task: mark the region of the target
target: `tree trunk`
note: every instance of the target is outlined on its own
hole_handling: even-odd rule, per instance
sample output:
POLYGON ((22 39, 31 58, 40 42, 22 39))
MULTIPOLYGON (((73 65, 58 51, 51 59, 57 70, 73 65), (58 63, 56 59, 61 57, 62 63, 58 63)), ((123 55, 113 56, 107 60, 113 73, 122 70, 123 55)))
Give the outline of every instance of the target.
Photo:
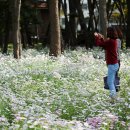
POLYGON ((119 0, 118 1, 117 3, 116 1, 116 5, 118 9, 120 12, 121 18, 120 16, 121 21, 120 19, 120 25, 123 25, 124 30, 126 31, 126 23, 125 14, 123 10, 122 2, 119 0))
POLYGON ((51 37, 50 46, 50 55, 52 56, 56 56, 56 57, 61 54, 61 42, 60 29, 59 14, 58 4, 58 0, 49 0, 49 4, 50 18, 50 33, 51 37))
POLYGON ((69 48, 71 43, 72 36, 71 29, 68 17, 67 14, 68 16, 67 11, 67 2, 68 1, 64 0, 64 2, 61 0, 60 1, 62 5, 63 10, 65 18, 65 31, 64 29, 63 37, 65 41, 64 47, 67 48, 69 48))
POLYGON ((82 7, 80 1, 81 0, 75 0, 75 5, 78 12, 78 16, 80 25, 81 26, 81 30, 86 30, 87 32, 87 28, 84 16, 82 9, 82 7))
POLYGON ((13 18, 12 17, 13 21, 13 25, 12 26, 13 28, 12 27, 13 33, 13 48, 14 58, 19 59, 21 55, 21 45, 20 30, 20 14, 21 4, 21 0, 14 0, 13 7, 14 5, 12 14, 13 18))
POLYGON ((71 33, 72 37, 71 35, 71 40, 70 44, 72 48, 75 48, 76 44, 76 27, 77 29, 76 20, 76 9, 74 5, 75 0, 70 0, 69 3, 70 16, 69 23, 71 29, 71 33))
POLYGON ((5 24, 5 33, 3 46, 2 51, 3 54, 7 54, 8 50, 9 34, 10 32, 10 21, 11 17, 10 13, 12 12, 9 11, 9 7, 8 6, 7 12, 5 24))
POLYGON ((107 18, 109 21, 109 17, 111 16, 109 16, 111 13, 113 8, 111 3, 113 3, 111 1, 113 0, 108 0, 107 3, 107 18))
POLYGON ((89 19, 88 29, 90 32, 90 30, 94 31, 94 9, 96 2, 97 1, 89 0, 88 0, 88 4, 89 14, 90 18, 89 19))
POLYGON ((84 15, 82 10, 82 6, 80 2, 80 0, 75 0, 75 4, 78 14, 78 19, 81 27, 81 31, 83 35, 84 43, 84 44, 86 47, 87 50, 89 47, 88 33, 88 32, 85 20, 84 15))
POLYGON ((106 0, 99 0, 99 17, 100 27, 100 31, 102 35, 103 33, 104 37, 106 37, 107 27, 108 22, 107 24, 107 19, 106 6, 106 0))
POLYGON ((127 25, 126 38, 126 47, 130 47, 130 0, 127 0, 127 6, 128 10, 127 21, 127 25))

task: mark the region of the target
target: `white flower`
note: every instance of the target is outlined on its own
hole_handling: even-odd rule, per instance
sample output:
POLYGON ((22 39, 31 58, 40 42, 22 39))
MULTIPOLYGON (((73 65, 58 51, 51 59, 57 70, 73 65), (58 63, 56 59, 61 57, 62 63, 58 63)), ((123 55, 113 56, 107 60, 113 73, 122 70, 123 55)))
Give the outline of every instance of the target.
POLYGON ((61 77, 61 75, 57 72, 53 72, 53 77, 57 78, 58 79, 62 78, 61 77))

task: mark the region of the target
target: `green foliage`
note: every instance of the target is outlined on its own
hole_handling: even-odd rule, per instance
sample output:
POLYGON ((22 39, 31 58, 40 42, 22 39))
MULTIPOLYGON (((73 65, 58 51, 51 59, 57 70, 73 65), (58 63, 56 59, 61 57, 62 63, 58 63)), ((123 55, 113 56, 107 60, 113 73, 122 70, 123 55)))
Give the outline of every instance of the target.
POLYGON ((0 102, 0 117, 5 116, 3 117, 7 118, 9 123, 11 124, 12 123, 14 118, 13 113, 11 109, 11 106, 9 105, 9 101, 5 102, 4 99, 3 101, 1 97, 0 102))
POLYGON ((122 42, 122 49, 125 50, 126 50, 126 43, 124 39, 122 42))

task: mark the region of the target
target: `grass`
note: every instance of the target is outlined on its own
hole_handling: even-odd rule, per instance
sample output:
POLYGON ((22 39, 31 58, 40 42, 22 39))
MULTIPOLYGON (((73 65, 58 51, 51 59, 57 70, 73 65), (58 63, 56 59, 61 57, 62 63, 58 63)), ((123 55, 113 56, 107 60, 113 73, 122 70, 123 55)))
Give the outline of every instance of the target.
POLYGON ((121 129, 126 130, 130 129, 130 93, 129 89, 130 83, 130 57, 129 50, 122 52, 121 57, 122 58, 120 72, 119 72, 121 79, 121 90, 118 94, 121 100, 112 105, 109 101, 109 91, 103 89, 103 78, 107 73, 107 68, 105 64, 104 57, 104 52, 98 48, 91 50, 86 50, 83 48, 79 48, 73 51, 66 50, 65 53, 58 57, 59 58, 49 57, 46 47, 45 50, 39 51, 31 49, 23 52, 21 60, 15 60, 12 55, 5 56, 1 54, 0 57, 1 62, 0 65, 0 79, 1 77, 0 86, 0 93, 1 97, 0 104, 0 129, 27 130, 32 130, 30 129, 40 130, 89 130, 93 129, 98 130, 105 130, 109 129, 114 130, 121 129))

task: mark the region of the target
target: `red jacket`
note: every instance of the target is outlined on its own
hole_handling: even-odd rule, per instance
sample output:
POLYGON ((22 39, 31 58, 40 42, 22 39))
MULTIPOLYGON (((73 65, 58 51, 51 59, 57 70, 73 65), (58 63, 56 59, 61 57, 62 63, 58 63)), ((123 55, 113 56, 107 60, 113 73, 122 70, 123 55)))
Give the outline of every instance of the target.
POLYGON ((118 63, 117 47, 117 43, 116 39, 109 39, 105 40, 97 38, 96 39, 96 45, 99 46, 103 47, 105 49, 106 57, 106 63, 107 65, 111 64, 115 64, 118 63))

